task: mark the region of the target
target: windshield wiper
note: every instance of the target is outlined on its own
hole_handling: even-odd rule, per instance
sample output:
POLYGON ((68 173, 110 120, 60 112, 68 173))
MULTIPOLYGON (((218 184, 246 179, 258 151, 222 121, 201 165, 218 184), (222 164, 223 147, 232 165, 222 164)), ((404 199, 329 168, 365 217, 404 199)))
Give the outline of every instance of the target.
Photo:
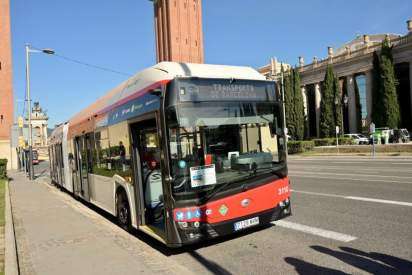
POLYGON ((273 174, 277 176, 278 178, 282 178, 283 176, 283 175, 280 171, 279 173, 279 169, 267 168, 260 168, 257 170, 264 170, 264 169, 268 170, 273 174))

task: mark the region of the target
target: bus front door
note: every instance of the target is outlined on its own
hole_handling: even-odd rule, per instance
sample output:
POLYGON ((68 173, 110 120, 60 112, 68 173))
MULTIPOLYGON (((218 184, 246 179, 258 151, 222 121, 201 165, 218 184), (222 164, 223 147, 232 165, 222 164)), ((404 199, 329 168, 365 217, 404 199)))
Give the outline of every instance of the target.
POLYGON ((163 183, 160 156, 160 148, 157 123, 155 118, 135 123, 130 125, 130 129, 132 138, 133 153, 134 165, 136 173, 135 180, 137 209, 139 222, 139 225, 145 225, 150 226, 159 236, 164 236, 165 228, 165 223, 163 197, 163 183))

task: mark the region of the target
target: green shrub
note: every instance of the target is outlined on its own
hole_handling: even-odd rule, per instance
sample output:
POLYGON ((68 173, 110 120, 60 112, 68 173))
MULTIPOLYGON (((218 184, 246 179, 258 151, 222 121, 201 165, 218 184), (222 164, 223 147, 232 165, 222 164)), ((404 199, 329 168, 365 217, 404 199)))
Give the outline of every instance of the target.
POLYGON ((291 154, 301 153, 312 150, 314 147, 314 142, 312 141, 289 141, 288 144, 288 153, 291 154))
MULTIPOLYGON (((320 139, 313 139, 314 145, 317 146, 336 146, 336 138, 324 138, 320 139)), ((354 144, 354 140, 350 138, 344 137, 339 137, 339 145, 352 145, 354 144)))
POLYGON ((355 144, 355 142, 352 138, 346 137, 339 137, 339 145, 351 145, 355 144))
POLYGON ((335 142, 336 144, 336 140, 331 138, 324 138, 320 139, 313 139, 314 145, 315 146, 329 146, 334 145, 335 142))
POLYGON ((0 179, 7 179, 7 164, 8 160, 6 159, 0 159, 0 179))

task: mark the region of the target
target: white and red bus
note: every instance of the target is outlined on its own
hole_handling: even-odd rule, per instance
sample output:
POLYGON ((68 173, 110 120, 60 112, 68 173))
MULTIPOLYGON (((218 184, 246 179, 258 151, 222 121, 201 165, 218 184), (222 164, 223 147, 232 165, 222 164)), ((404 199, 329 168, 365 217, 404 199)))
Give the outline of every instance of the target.
POLYGON ((254 69, 247 67, 162 62, 135 75, 54 130, 49 140, 50 165, 52 181, 74 195, 100 208, 117 217, 119 224, 126 229, 137 228, 169 246, 176 247, 226 235, 290 216, 290 193, 287 169, 282 104, 274 82, 268 81, 254 69))

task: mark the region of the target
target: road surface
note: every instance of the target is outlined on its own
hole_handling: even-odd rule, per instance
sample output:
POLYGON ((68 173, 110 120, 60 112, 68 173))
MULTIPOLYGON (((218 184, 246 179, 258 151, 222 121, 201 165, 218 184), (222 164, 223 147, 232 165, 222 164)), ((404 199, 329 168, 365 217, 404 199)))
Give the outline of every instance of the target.
MULTIPOLYGON (((296 273, 305 274, 334 273, 338 274, 387 273, 412 273, 412 157, 392 157, 371 159, 367 157, 310 157, 298 158, 294 157, 289 159, 289 171, 292 184, 292 198, 293 216, 264 228, 232 237, 178 250, 170 250, 139 233, 129 236, 141 242, 132 244, 132 248, 122 248, 128 251, 146 249, 155 262, 173 263, 174 270, 187 270, 196 274, 286 274, 296 273)), ((99 224, 99 232, 114 232, 112 221, 99 224)), ((66 194, 57 198, 67 203, 79 203, 66 194)), ((99 272, 105 270, 104 266, 117 262, 102 258, 99 272)), ((38 171, 47 174, 45 162, 37 167, 38 171)), ((130 264, 126 270, 139 272, 140 268, 130 264)), ((88 259, 86 255, 78 265, 88 266, 88 259)), ((77 215, 91 210, 84 206, 80 211, 77 215)), ((99 213, 96 219, 108 220, 99 213)), ((114 265, 106 270, 117 270, 114 265)), ((50 195, 57 195, 49 188, 50 195)), ((90 266, 84 270, 91 271, 90 266)), ((110 246, 110 241, 105 244, 110 246)))

